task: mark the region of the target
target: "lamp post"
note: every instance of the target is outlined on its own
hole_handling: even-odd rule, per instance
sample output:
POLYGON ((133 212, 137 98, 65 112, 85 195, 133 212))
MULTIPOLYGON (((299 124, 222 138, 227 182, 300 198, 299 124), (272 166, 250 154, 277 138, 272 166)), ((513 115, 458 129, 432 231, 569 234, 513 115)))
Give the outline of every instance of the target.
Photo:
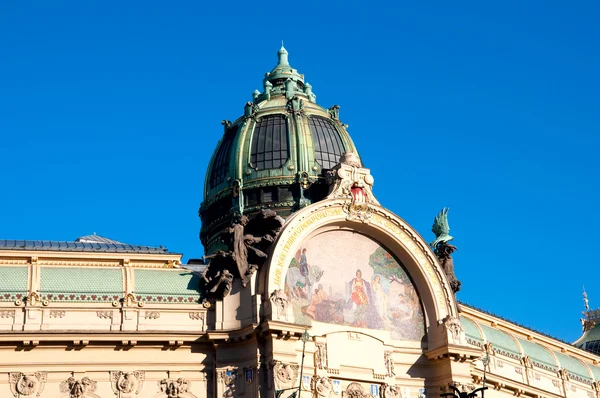
MULTIPOLYGON (((308 328, 305 328, 305 330, 301 336, 300 339, 303 343, 301 363, 300 370, 299 384, 296 391, 293 392, 288 398, 300 398, 301 391, 302 385, 303 371, 303 367, 305 355, 305 350, 306 342, 310 339, 310 335, 308 333, 308 328)), ((275 391, 275 397, 278 398, 286 391, 292 390, 296 390, 296 386, 291 388, 289 388, 275 391)))
POLYGON ((310 335, 308 333, 308 328, 305 328, 305 332, 301 335, 301 339, 303 342, 302 354, 300 372, 298 392, 298 398, 300 398, 302 385, 303 371, 303 367, 305 355, 305 348, 306 342, 310 339, 310 335))

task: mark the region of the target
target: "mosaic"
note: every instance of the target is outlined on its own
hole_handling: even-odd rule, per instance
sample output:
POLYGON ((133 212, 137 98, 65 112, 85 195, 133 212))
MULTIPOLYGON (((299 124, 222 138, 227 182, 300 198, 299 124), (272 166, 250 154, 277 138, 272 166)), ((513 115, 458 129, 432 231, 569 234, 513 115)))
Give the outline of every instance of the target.
POLYGON ((424 317, 419 297, 409 277, 403 267, 387 250, 371 239, 363 235, 347 231, 331 231, 313 237, 300 248, 291 262, 286 275, 285 290, 294 311, 294 319, 296 323, 309 324, 314 321, 372 329, 381 329, 390 331, 393 338, 404 340, 421 340, 424 335, 424 317))

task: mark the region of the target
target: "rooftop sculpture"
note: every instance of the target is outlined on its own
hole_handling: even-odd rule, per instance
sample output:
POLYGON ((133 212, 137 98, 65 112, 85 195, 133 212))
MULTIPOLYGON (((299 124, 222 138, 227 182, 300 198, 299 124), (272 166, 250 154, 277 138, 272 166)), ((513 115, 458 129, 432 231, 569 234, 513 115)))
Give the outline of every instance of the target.
POLYGON ((461 282, 455 277, 453 260, 451 254, 457 249, 456 246, 447 243, 455 239, 449 234, 450 230, 448 222, 448 213, 449 209, 445 207, 438 214, 435 218, 432 228, 432 232, 436 235, 436 239, 430 243, 431 248, 433 249, 445 272, 452 291, 455 293, 460 290, 461 282))

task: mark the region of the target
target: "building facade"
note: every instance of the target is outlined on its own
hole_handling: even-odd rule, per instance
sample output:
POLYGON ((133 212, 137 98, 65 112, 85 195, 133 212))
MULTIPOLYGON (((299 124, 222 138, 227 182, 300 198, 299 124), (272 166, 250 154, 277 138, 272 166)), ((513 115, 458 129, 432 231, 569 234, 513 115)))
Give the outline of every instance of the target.
POLYGON ((437 243, 431 246, 409 224, 377 202, 373 187, 376 180, 363 164, 336 107, 320 108, 310 85, 289 63, 287 50, 280 48, 277 66, 263 79, 263 92, 255 91, 242 116, 234 122, 223 121, 224 131, 207 170, 203 203, 199 211, 202 222, 200 234, 208 262, 195 272, 181 264, 181 255, 160 248, 134 246, 93 235, 70 242, 30 241, 0 241, 0 397, 87 398, 299 397, 382 397, 423 398, 455 393, 462 397, 475 392, 489 397, 596 398, 600 395, 597 313, 587 308, 584 337, 570 345, 456 301, 455 293, 459 285, 451 272, 451 250, 445 258, 437 243))

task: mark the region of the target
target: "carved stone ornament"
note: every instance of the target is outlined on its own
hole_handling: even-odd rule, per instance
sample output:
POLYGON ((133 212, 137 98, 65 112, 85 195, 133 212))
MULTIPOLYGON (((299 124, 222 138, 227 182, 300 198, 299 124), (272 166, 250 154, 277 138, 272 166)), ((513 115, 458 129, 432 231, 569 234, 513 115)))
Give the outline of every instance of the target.
POLYGON ((287 295, 280 289, 273 291, 270 297, 271 304, 276 313, 277 319, 283 319, 287 320, 287 312, 288 302, 287 295))
POLYGON ((327 367, 327 350, 326 343, 316 343, 316 347, 317 349, 315 353, 315 362, 318 368, 321 369, 326 369, 327 367))
POLYGON ((43 390, 47 379, 47 372, 37 372, 30 374, 26 374, 19 372, 9 373, 9 380, 11 392, 15 398, 21 398, 35 396, 39 397, 43 390))
POLYGON ((384 384, 381 389, 381 394, 383 398, 400 398, 401 394, 400 387, 399 387, 395 385, 384 384))
POLYGON ((361 384, 357 383, 350 383, 346 389, 342 394, 342 398, 375 398, 364 389, 361 384))
POLYGON ((299 365, 285 364, 279 361, 275 361, 271 364, 273 365, 273 370, 276 387, 278 389, 282 389, 289 386, 294 385, 297 381, 298 377, 299 365))
POLYGON ((94 396, 95 398, 95 394, 91 394, 96 390, 97 385, 97 381, 92 381, 89 377, 84 377, 80 380, 76 380, 73 376, 62 382, 59 387, 61 393, 68 393, 69 398, 86 398, 94 396))
POLYGON ((110 371, 111 387, 118 398, 132 398, 137 396, 141 390, 145 379, 145 375, 144 371, 125 372, 119 371, 110 371))
POLYGON ((565 381, 569 381, 570 380, 570 376, 568 371, 565 369, 559 369, 557 372, 558 377, 565 381))
POLYGON ((457 344, 462 344, 463 340, 464 330, 461 323, 459 319, 450 315, 448 315, 443 319, 444 325, 450 336, 452 343, 457 344))
POLYGON ((179 378, 177 379, 164 379, 158 382, 159 387, 163 397, 170 398, 184 398, 195 397, 189 391, 190 387, 190 383, 187 379, 183 378, 179 378))
POLYGON ((359 158, 352 152, 346 152, 340 159, 340 163, 328 172, 328 181, 330 185, 330 192, 327 198, 348 199, 348 203, 344 205, 343 209, 347 214, 347 220, 361 221, 367 223, 372 215, 371 205, 379 205, 379 203, 375 198, 372 191, 374 180, 370 173, 369 169, 361 167, 359 158))
POLYGON ((521 361, 524 367, 525 366, 527 368, 533 368, 533 364, 529 356, 526 355, 522 357, 521 361))
POLYGON ((332 381, 327 377, 314 376, 312 380, 312 390, 316 392, 317 396, 328 397, 332 391, 332 381))
POLYGON ((384 354, 384 359, 386 371, 386 375, 389 377, 394 377, 395 375, 394 369, 395 365, 394 366, 393 352, 391 351, 386 351, 384 354))
POLYGON ((248 284, 252 275, 266 260, 268 251, 285 221, 272 210, 262 210, 260 214, 251 220, 244 215, 238 216, 231 226, 221 231, 221 240, 229 246, 227 251, 220 250, 203 258, 210 259, 210 263, 203 272, 201 282, 205 297, 210 298, 222 299, 230 293, 234 278, 239 278, 243 287, 248 284))

